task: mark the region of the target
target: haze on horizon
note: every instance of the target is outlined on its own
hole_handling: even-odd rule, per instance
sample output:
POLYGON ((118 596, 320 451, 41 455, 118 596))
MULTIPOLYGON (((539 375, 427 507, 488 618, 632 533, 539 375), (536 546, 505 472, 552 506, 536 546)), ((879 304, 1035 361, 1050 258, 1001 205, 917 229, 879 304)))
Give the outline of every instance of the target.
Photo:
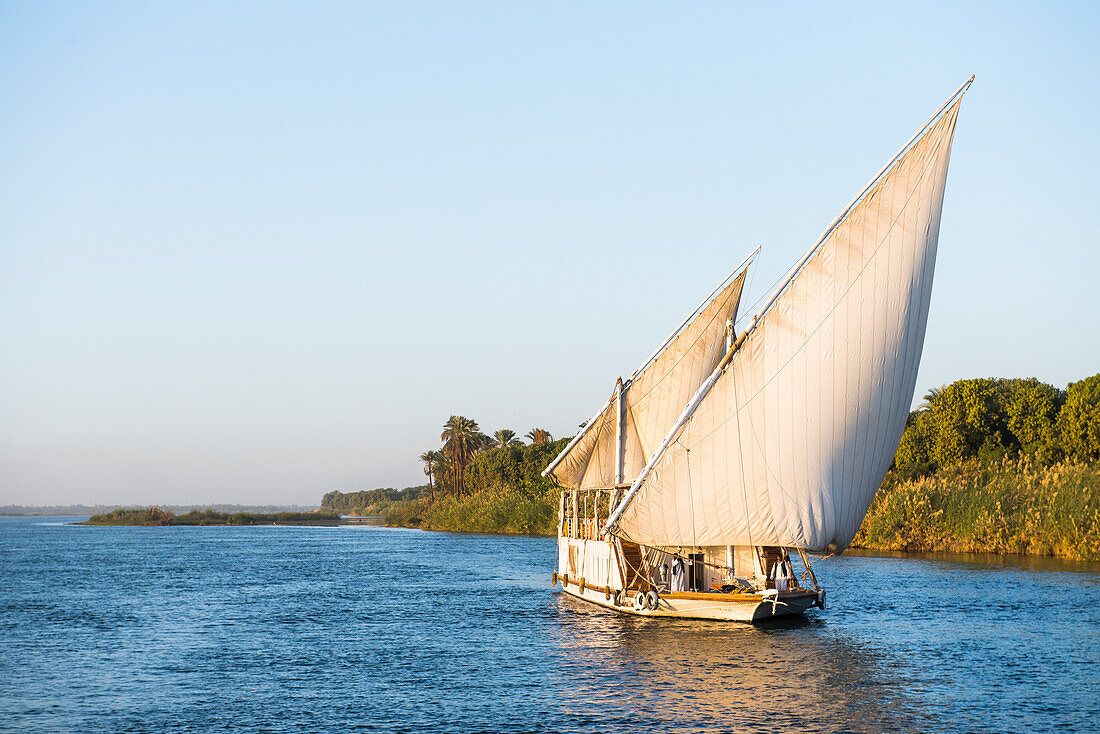
POLYGON ((922 6, 800 5, 785 9, 650 4, 599 8, 482 4, 476 10, 445 4, 89 4, 44 2, 0 5, 0 478, 0 504, 139 503, 314 504, 326 492, 423 483, 418 454, 435 446, 449 414, 472 416, 484 430, 546 428, 556 437, 570 435, 701 298, 758 244, 764 246, 742 313, 793 263, 848 201, 962 80, 977 75, 960 113, 943 214, 936 279, 917 394, 964 376, 1034 376, 1059 386, 1100 371, 1097 200, 1100 11, 1094 4, 927 4, 922 6))

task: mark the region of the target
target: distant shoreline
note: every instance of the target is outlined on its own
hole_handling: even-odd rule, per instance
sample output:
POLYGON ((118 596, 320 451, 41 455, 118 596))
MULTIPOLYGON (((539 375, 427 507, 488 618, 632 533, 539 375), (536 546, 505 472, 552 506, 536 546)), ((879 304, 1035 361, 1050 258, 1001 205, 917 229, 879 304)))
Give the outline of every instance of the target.
POLYGON ((193 511, 180 515, 155 507, 139 509, 122 509, 91 516, 88 520, 74 524, 98 526, 257 526, 261 525, 316 526, 337 526, 346 524, 337 513, 307 512, 246 513, 248 512, 222 513, 211 510, 193 511))
POLYGON ((285 512, 312 512, 318 509, 318 505, 291 505, 259 504, 251 505, 227 503, 183 504, 163 504, 151 503, 145 504, 111 504, 29 505, 12 504, 0 506, 0 517, 45 516, 59 517, 72 516, 91 516, 108 513, 118 510, 141 510, 154 506, 178 515, 190 512, 210 510, 222 513, 248 513, 265 514, 285 512))

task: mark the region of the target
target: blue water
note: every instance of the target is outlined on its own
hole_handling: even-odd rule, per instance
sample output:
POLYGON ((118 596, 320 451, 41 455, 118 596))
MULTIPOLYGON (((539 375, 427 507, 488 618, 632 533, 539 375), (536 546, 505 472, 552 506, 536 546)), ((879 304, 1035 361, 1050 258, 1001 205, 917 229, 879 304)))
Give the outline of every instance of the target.
POLYGON ((219 527, 128 528, 72 526, 51 518, 0 518, 0 730, 25 732, 398 731, 648 731, 958 731, 975 732, 1086 731, 1100 728, 1100 566, 1043 562, 845 556, 818 563, 819 578, 830 591, 829 608, 798 621, 763 626, 645 619, 616 615, 550 591, 554 541, 371 528, 219 527))

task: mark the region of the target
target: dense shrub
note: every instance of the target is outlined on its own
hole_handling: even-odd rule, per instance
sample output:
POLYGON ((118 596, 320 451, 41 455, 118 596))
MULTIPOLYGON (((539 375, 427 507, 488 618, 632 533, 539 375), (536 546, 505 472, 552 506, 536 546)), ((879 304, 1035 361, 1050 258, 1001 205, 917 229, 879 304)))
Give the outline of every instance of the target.
POLYGON ((125 525, 156 526, 169 525, 174 517, 173 513, 163 510, 158 507, 150 507, 138 509, 118 509, 111 512, 94 515, 85 523, 99 525, 125 525))
POLYGON ((1100 466, 1070 460, 1047 467, 1026 457, 988 465, 975 458, 928 477, 900 481, 895 473, 889 474, 878 491, 852 546, 888 550, 1048 554, 1071 559, 1100 560, 1100 466))
POLYGON ((321 510, 347 514, 371 514, 367 511, 373 507, 399 502, 417 500, 428 497, 430 490, 428 484, 401 489, 385 488, 358 491, 346 493, 338 491, 329 492, 322 497, 321 510))
POLYGON ((1058 417, 1058 435, 1064 454, 1084 460, 1094 460, 1100 458, 1100 374, 1069 384, 1064 405, 1058 417))
POLYGON ((987 463, 1025 456, 1048 466, 1067 455, 1085 459, 1100 454, 1100 380, 1100 375, 1070 386, 1073 399, 1065 392, 1034 378, 1022 379, 982 378, 960 380, 930 393, 926 404, 911 414, 897 451, 894 468, 901 479, 917 478, 977 458, 987 463))

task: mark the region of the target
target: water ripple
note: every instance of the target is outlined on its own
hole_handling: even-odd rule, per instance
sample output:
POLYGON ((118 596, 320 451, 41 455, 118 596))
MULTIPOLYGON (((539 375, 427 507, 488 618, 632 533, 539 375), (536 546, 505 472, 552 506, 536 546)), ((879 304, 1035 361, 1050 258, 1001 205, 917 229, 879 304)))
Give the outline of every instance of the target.
POLYGON ((0 517, 0 728, 23 732, 416 731, 587 732, 1088 731, 1100 713, 1100 612, 1097 567, 1024 560, 845 556, 820 564, 819 578, 831 589, 829 611, 759 626, 619 616, 550 591, 554 541, 354 528, 89 528, 0 517))

